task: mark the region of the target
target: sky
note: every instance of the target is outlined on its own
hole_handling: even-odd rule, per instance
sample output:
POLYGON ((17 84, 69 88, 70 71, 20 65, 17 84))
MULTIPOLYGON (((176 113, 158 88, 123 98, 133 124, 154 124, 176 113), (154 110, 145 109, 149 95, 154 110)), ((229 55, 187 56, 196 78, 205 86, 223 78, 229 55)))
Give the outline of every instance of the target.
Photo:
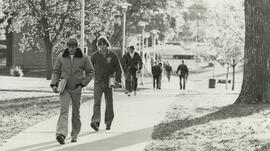
POLYGON ((215 7, 219 8, 223 7, 223 2, 226 0, 204 0, 208 6, 209 7, 215 7))

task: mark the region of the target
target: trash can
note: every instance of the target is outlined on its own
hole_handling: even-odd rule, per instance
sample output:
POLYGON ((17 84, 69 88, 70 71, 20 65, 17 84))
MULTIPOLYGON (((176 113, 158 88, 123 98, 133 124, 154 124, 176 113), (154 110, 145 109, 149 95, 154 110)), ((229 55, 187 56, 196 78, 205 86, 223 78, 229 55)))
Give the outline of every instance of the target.
POLYGON ((209 88, 215 88, 216 80, 214 79, 209 79, 209 88))

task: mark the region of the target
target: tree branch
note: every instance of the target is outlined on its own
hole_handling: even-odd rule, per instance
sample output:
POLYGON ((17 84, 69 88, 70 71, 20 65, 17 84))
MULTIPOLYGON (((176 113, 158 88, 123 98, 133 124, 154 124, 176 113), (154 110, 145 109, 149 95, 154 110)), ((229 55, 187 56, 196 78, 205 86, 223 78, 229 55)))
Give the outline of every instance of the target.
POLYGON ((243 42, 245 42, 245 39, 241 37, 243 36, 239 35, 241 34, 239 33, 232 28, 233 27, 228 26, 230 30, 231 31, 236 34, 240 41, 241 40, 243 42))
POLYGON ((35 6, 33 2, 34 1, 29 0, 28 1, 30 5, 30 7, 34 8, 33 9, 33 12, 39 15, 40 17, 41 14, 40 13, 35 6))
POLYGON ((66 19, 68 15, 67 14, 69 10, 70 6, 70 4, 72 0, 69 0, 67 6, 66 12, 62 14, 64 15, 61 15, 61 19, 60 23, 59 28, 56 32, 56 33, 53 39, 52 38, 52 43, 55 43, 57 39, 57 38, 60 34, 62 30, 64 27, 65 19, 66 19))

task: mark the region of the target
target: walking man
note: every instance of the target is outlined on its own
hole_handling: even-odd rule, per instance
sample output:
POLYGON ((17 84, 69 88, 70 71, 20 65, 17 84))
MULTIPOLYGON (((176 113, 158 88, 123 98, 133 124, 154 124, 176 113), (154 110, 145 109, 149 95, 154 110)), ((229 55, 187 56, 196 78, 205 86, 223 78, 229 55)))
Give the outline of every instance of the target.
POLYGON ((125 57, 124 57, 122 62, 123 62, 124 71, 126 71, 127 84, 128 96, 130 96, 130 92, 131 94, 133 90, 134 91, 134 95, 136 95, 137 87, 137 80, 138 82, 137 74, 142 68, 142 60, 139 54, 133 50, 135 49, 134 46, 130 46, 129 48, 128 46, 128 52, 125 57))
POLYGON ((168 61, 167 64, 165 66, 166 74, 168 81, 169 83, 170 81, 171 74, 172 70, 172 67, 169 63, 168 61))
POLYGON ((182 60, 182 64, 179 65, 176 72, 179 76, 180 80, 180 90, 182 90, 182 87, 184 91, 186 87, 187 76, 188 78, 189 72, 188 67, 184 64, 184 60, 182 60))
POLYGON ((81 95, 82 88, 86 86, 94 76, 94 73, 92 65, 88 56, 83 54, 80 48, 78 48, 78 41, 74 38, 70 38, 67 42, 67 49, 65 49, 63 53, 60 53, 56 60, 56 62, 53 71, 51 83, 50 85, 54 93, 58 93, 59 87, 63 87, 60 93, 60 115, 58 119, 56 131, 56 137, 57 141, 61 144, 65 144, 65 139, 67 135, 68 131, 68 121, 69 105, 71 101, 72 107, 72 123, 71 142, 77 142, 77 137, 81 129, 80 113, 81 95))
POLYGON ((155 60, 154 65, 152 68, 152 72, 151 70, 153 77, 153 90, 158 89, 159 89, 159 77, 161 73, 161 70, 159 66, 158 66, 156 61, 155 60))
POLYGON ((161 61, 158 65, 159 69, 159 73, 160 72, 158 76, 158 89, 162 89, 161 88, 162 77, 163 69, 161 61))
POLYGON ((125 84, 124 82, 125 88, 125 94, 128 94, 128 85, 129 81, 127 80, 129 80, 129 76, 130 76, 128 72, 126 64, 127 60, 128 50, 130 48, 127 48, 127 50, 123 56, 121 61, 124 74, 125 80, 125 84))
POLYGON ((113 104, 113 96, 112 87, 109 86, 109 78, 110 78, 115 75, 115 83, 116 85, 120 85, 121 81, 121 67, 120 62, 117 55, 109 49, 110 44, 106 37, 101 37, 97 38, 97 43, 98 51, 94 52, 91 56, 91 60, 94 68, 95 73, 94 92, 94 102, 93 113, 90 126, 96 131, 100 130, 99 129, 101 118, 101 99, 104 92, 106 105, 105 114, 105 118, 106 130, 110 130, 111 129, 111 125, 114 117, 113 104))

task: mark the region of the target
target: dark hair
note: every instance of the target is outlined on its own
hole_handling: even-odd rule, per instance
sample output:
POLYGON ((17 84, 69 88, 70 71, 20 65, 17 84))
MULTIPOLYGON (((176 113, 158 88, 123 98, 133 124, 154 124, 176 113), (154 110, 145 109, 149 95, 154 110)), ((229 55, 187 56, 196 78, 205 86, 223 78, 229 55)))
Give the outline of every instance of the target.
POLYGON ((78 47, 78 40, 75 38, 69 38, 68 42, 67 40, 67 45, 68 47, 73 46, 78 47))
POLYGON ((108 43, 110 42, 106 41, 108 40, 102 37, 98 39, 97 42, 97 46, 105 44, 108 48, 110 44, 108 43))
POLYGON ((133 47, 135 46, 133 46, 128 47, 132 50, 136 49, 133 47))

